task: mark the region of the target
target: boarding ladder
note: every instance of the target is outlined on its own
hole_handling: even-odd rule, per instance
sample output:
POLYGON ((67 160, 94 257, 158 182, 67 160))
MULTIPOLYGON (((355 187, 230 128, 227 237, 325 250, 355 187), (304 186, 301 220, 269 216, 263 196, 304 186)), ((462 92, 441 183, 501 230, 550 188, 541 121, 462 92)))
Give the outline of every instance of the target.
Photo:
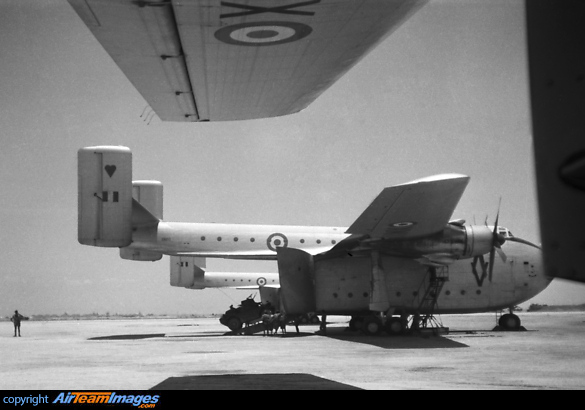
POLYGON ((433 315, 438 306, 438 299, 445 284, 449 279, 449 271, 447 266, 442 266, 440 267, 429 267, 428 272, 419 290, 419 295, 423 294, 417 310, 420 314, 415 316, 420 318, 419 324, 413 323, 414 326, 421 329, 432 328, 441 328, 443 327, 439 320, 433 315), (427 282, 427 277, 429 278, 427 282))

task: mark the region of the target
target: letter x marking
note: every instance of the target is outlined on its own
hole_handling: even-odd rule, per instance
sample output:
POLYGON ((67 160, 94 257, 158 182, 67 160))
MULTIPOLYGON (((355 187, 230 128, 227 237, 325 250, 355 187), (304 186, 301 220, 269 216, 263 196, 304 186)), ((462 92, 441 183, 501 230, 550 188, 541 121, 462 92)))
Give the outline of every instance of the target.
POLYGON ((291 10, 293 9, 309 5, 320 3, 321 0, 312 0, 288 5, 273 7, 266 7, 246 5, 228 2, 221 2, 222 6, 237 8, 247 11, 224 14, 220 15, 221 18, 241 17, 251 15, 267 13, 273 13, 295 15, 313 16, 315 13, 313 12, 297 10, 291 10))

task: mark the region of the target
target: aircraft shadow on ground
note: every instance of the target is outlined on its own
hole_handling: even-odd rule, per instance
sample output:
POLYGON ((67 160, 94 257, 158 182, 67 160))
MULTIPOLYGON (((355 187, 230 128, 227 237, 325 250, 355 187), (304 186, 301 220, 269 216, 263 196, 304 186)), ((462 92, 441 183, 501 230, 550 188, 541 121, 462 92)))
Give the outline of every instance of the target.
POLYGON ((112 341, 119 340, 139 340, 156 338, 177 339, 190 339, 213 338, 229 336, 236 338, 241 337, 275 337, 284 338, 317 336, 313 333, 300 332, 298 335, 296 332, 290 332, 286 334, 271 335, 265 336, 261 333, 252 335, 242 335, 240 336, 234 335, 229 332, 225 333, 215 332, 207 332, 207 334, 198 333, 188 334, 167 334, 163 333, 143 334, 132 334, 114 335, 94 337, 87 339, 91 341, 99 341, 108 340, 112 341))
POLYGON ((152 388, 151 390, 245 390, 243 391, 256 390, 264 391, 271 390, 362 390, 356 387, 326 379, 309 374, 228 374, 224 375, 207 375, 195 376, 173 377, 167 379, 152 388))
POLYGON ((387 336, 383 334, 375 336, 369 336, 359 332, 352 332, 345 328, 327 329, 326 337, 337 340, 370 345, 385 349, 393 350, 402 349, 434 349, 457 348, 465 348, 470 346, 440 336, 428 335, 415 335, 387 336))
POLYGON ((163 333, 159 333, 157 334, 134 334, 120 335, 102 336, 89 338, 88 340, 137 340, 155 338, 161 338, 167 336, 163 333))

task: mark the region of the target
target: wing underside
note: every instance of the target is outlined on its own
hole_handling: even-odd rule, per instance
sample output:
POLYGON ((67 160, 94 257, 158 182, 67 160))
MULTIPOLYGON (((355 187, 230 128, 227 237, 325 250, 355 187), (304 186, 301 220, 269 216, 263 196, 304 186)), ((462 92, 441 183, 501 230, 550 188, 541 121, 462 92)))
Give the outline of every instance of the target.
POLYGON ((308 105, 428 0, 291 0, 286 2, 271 0, 140 0, 68 0, 79 15, 105 49, 162 120, 173 121, 222 121, 274 117, 298 112, 308 105))

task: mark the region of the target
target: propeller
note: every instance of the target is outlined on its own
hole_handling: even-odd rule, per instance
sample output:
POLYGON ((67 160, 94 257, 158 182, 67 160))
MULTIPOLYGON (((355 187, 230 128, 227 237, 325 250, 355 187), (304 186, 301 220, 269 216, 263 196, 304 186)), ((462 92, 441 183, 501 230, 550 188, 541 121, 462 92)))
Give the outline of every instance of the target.
POLYGON ((505 262, 507 261, 507 257, 501 247, 506 241, 506 239, 503 235, 498 232, 499 215, 501 203, 501 197, 500 197, 496 219, 494 228, 492 236, 492 242, 489 259, 489 279, 491 283, 493 272, 495 257, 495 253, 497 252, 501 259, 505 262))

